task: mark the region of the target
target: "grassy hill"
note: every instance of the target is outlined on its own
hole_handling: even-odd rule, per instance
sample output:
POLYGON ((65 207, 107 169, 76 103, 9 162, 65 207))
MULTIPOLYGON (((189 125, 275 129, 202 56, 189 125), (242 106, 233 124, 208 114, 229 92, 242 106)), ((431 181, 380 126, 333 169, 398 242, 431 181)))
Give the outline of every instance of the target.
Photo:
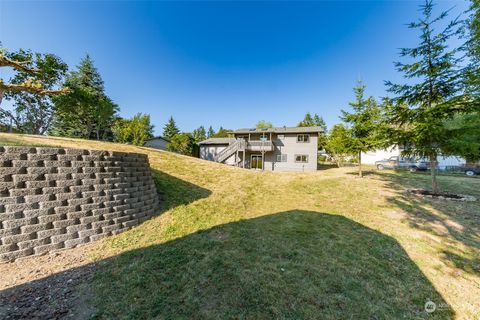
MULTIPOLYGON (((0 141, 10 144, 43 145, 139 152, 148 154, 163 206, 154 218, 129 231, 84 248, 72 249, 64 254, 74 254, 75 250, 87 250, 86 258, 77 264, 59 266, 56 270, 64 270, 97 261, 93 280, 87 284, 90 304, 94 305, 97 318, 222 319, 317 319, 370 318, 375 319, 398 318, 414 319, 433 318, 480 318, 480 203, 422 199, 406 195, 403 190, 410 187, 428 186, 429 177, 419 174, 384 172, 371 172, 363 179, 357 178, 352 170, 347 168, 322 170, 315 173, 282 173, 250 171, 156 150, 123 145, 70 139, 0 134, 0 141), (436 302, 437 310, 431 314, 424 312, 424 304, 428 301, 436 302)), ((480 179, 439 176, 442 190, 480 196, 480 179)))

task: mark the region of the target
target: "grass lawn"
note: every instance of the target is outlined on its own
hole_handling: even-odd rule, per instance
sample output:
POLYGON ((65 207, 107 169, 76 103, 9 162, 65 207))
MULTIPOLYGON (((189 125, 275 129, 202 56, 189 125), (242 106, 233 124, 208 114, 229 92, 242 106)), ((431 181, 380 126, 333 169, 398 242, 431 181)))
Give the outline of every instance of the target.
MULTIPOLYGON (((329 168, 313 173, 254 172, 146 148, 90 141, 0 134, 0 139, 15 143, 140 152, 148 154, 163 205, 157 216, 130 231, 104 240, 89 250, 90 259, 99 263, 91 288, 90 302, 97 310, 96 318, 167 319, 394 319, 480 319, 480 202, 458 202, 417 198, 406 194, 405 188, 429 186, 429 175, 372 170, 362 179, 356 178, 356 168, 329 168), (424 311, 426 301, 436 302, 437 310, 430 314, 424 311)), ((441 191, 469 194, 480 198, 480 179, 454 176, 439 176, 441 191)))

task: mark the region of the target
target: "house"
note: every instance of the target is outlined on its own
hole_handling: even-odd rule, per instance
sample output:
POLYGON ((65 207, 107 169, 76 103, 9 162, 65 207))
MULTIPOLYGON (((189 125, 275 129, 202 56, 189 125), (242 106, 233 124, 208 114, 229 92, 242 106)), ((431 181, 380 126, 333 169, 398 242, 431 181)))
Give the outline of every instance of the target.
POLYGON ((231 138, 211 138, 199 143, 200 147, 200 158, 203 159, 251 169, 261 170, 282 171, 317 171, 317 153, 318 135, 324 131, 321 127, 280 127, 278 128, 248 129, 239 129, 231 132, 231 138))
MULTIPOLYGON (((385 149, 379 149, 367 152, 362 152, 361 157, 363 164, 375 164, 375 162, 381 160, 388 159, 393 156, 401 156, 401 152, 403 151, 403 148, 398 146, 392 146, 385 149)), ((439 170, 444 170, 449 168, 461 166, 465 164, 465 159, 460 157, 452 156, 438 156, 437 161, 439 170)))
POLYGON ((167 150, 167 147, 170 142, 169 140, 161 136, 157 136, 146 141, 145 146, 149 147, 163 150, 167 150))

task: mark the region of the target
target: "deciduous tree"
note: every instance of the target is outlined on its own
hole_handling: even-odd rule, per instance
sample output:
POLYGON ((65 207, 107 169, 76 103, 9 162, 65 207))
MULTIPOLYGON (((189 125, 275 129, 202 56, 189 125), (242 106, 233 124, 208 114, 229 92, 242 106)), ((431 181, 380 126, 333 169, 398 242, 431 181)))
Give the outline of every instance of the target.
POLYGON ((115 141, 123 143, 130 143, 136 145, 143 146, 147 140, 153 137, 153 130, 154 126, 150 122, 150 116, 147 114, 138 113, 131 119, 117 119, 112 127, 114 138, 115 141))
POLYGON ((255 127, 258 129, 272 128, 273 126, 274 125, 270 122, 263 120, 261 120, 257 122, 255 127))
POLYGON ((66 73, 66 66, 57 56, 50 54, 43 55, 26 50, 21 49, 16 52, 9 52, 4 48, 0 48, 0 68, 5 67, 12 68, 14 74, 10 82, 6 82, 0 78, 0 104, 5 96, 17 93, 26 92, 42 96, 69 93, 69 88, 53 88, 52 80, 61 78, 62 73, 66 73))
POLYGON ((179 133, 175 135, 170 139, 170 142, 167 147, 168 150, 171 151, 186 155, 193 156, 195 153, 196 144, 194 139, 191 134, 187 133, 179 133))
POLYGON ((331 130, 326 140, 325 146, 325 150, 336 164, 339 168, 347 157, 353 155, 352 147, 356 143, 352 136, 351 131, 343 124, 335 124, 331 130))
POLYGON ((0 78, 0 104, 3 96, 8 100, 13 100, 13 106, 10 110, 0 107, 0 123, 6 126, 14 126, 16 132, 35 134, 44 134, 48 129, 52 121, 54 112, 51 100, 49 95, 61 94, 69 92, 67 88, 56 89, 68 70, 68 66, 58 57, 52 54, 42 54, 24 50, 12 53, 7 53, 5 49, 0 49, 0 67, 9 67, 13 68, 14 72, 13 76, 10 80, 9 84, 5 84, 0 78))

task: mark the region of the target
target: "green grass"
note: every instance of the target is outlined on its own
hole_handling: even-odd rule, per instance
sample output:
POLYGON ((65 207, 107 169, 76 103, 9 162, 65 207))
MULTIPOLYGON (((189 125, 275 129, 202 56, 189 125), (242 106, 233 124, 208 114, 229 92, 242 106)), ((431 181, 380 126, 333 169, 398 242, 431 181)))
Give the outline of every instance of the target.
MULTIPOLYGON (((68 147, 96 148, 148 153, 157 187, 161 193, 162 207, 154 218, 127 232, 107 239, 91 249, 91 258, 99 263, 92 287, 91 301, 97 308, 97 318, 128 319, 363 319, 419 319, 480 318, 480 202, 453 202, 420 198, 404 193, 407 188, 429 187, 429 176, 404 172, 370 170, 362 180, 355 176, 355 168, 325 168, 315 173, 286 173, 254 172, 144 148, 99 142, 24 136, 12 136, 20 142, 34 144, 56 144, 68 147), (424 311, 424 303, 431 300, 440 308, 430 315, 424 311)), ((440 175, 439 182, 443 191, 480 196, 480 179, 440 175)))

